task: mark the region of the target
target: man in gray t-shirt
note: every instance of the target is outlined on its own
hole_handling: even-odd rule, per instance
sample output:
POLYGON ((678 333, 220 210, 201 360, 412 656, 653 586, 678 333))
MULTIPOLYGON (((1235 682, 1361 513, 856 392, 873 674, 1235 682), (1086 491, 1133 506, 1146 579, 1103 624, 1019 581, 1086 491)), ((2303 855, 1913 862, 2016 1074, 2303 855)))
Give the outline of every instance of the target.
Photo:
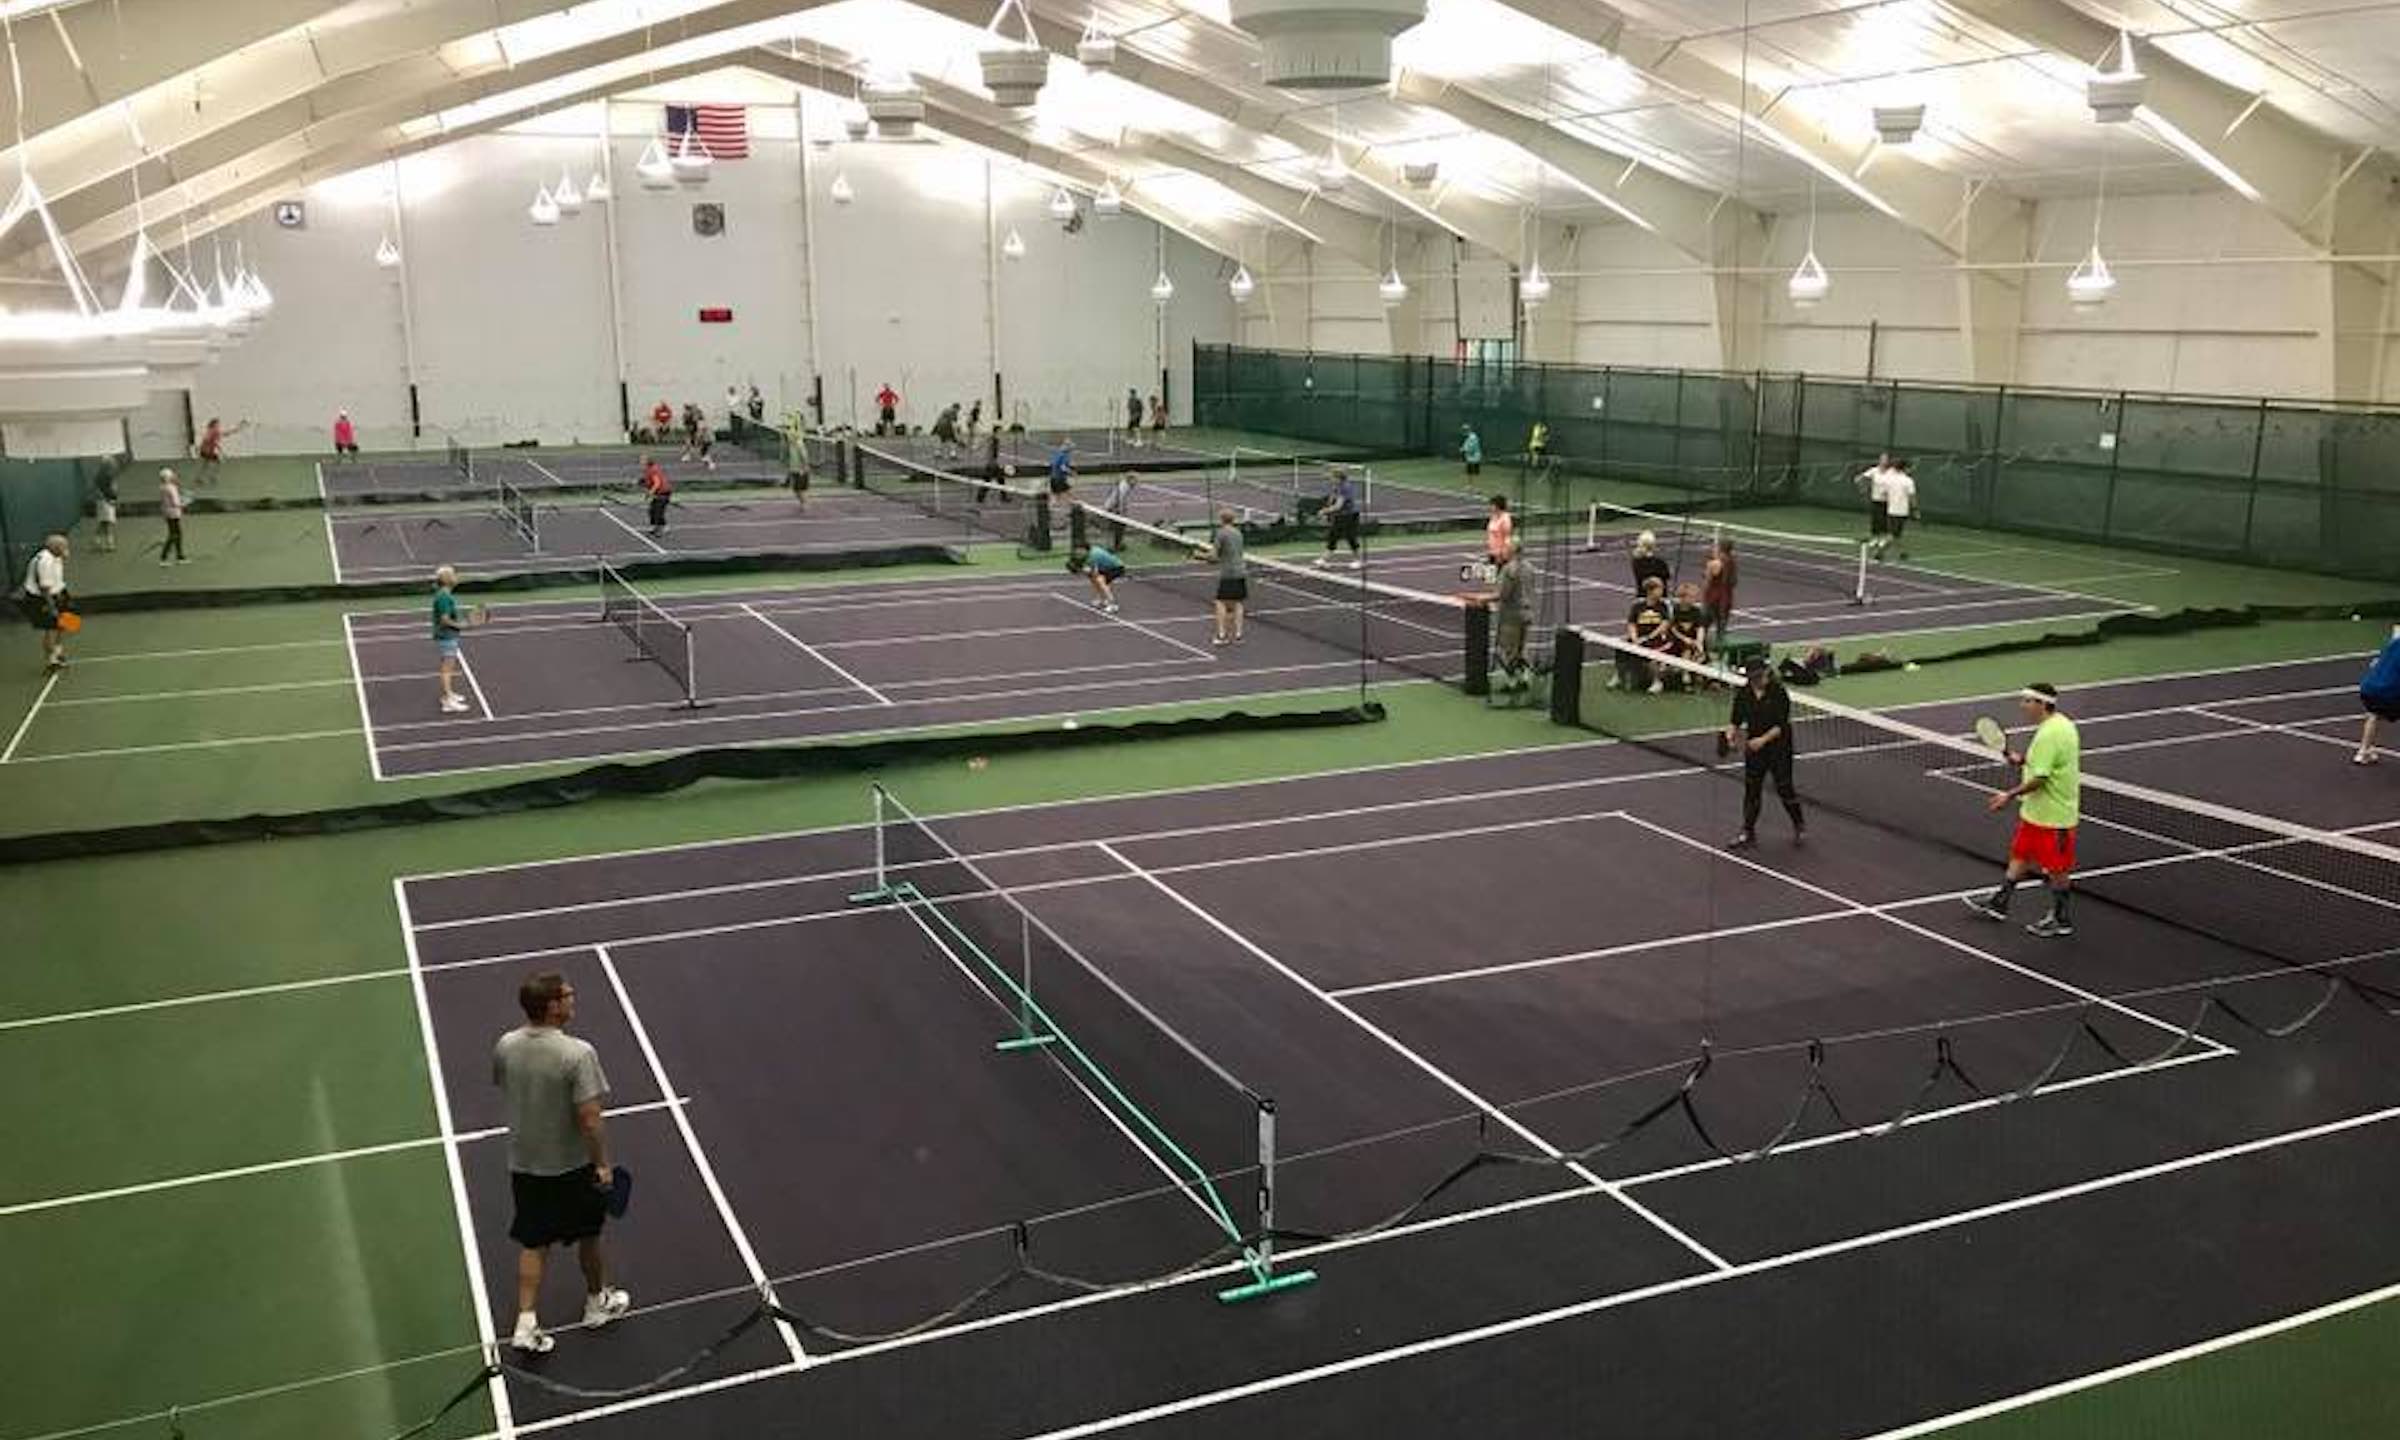
POLYGON ((1221 647, 1242 640, 1248 587, 1244 537, 1232 508, 1223 508, 1217 514, 1218 525, 1208 552, 1216 562, 1218 580, 1214 603, 1215 631, 1212 642, 1221 647))
POLYGON ((1492 599, 1497 650, 1506 688, 1521 689, 1530 685, 1531 677, 1526 658, 1528 622, 1526 606, 1526 576, 1521 542, 1511 537, 1505 562, 1499 567, 1492 599))
POLYGON ((628 1292, 609 1286, 601 1235, 613 1177, 601 1112, 609 1088, 593 1045, 565 1032, 573 1018, 575 991, 558 972, 543 972, 524 981, 518 995, 527 1023, 504 1034, 493 1048, 492 1080, 503 1091, 514 1216, 509 1234, 519 1243, 517 1314, 511 1344, 530 1353, 546 1353, 555 1343, 535 1317, 548 1246, 575 1243, 588 1292, 582 1322, 587 1329, 601 1328, 629 1310, 628 1292))

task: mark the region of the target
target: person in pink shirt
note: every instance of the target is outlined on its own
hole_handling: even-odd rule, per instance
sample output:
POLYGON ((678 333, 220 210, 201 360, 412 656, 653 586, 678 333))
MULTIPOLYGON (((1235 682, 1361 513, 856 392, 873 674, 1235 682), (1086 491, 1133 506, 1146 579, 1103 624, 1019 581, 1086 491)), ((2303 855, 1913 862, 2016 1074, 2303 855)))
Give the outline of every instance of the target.
POLYGON ((1509 511, 1509 503, 1505 495, 1494 494, 1490 498, 1490 517, 1487 523, 1487 560, 1495 567, 1506 563, 1514 536, 1514 520, 1509 511))
POLYGON ((354 423, 346 410, 339 410, 335 418, 332 428, 333 443, 338 457, 356 458, 360 453, 354 423))

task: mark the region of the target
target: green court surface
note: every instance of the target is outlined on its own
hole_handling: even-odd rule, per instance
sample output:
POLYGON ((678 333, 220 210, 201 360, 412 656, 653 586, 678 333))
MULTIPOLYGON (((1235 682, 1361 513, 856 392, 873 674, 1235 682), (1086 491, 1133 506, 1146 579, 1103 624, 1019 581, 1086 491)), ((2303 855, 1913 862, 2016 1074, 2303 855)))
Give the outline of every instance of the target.
MULTIPOLYGON (((0 970, 0 1249, 9 1283, 0 1315, 0 1439, 382 1440, 436 1409, 473 1372, 476 1337, 392 883, 398 875, 862 822, 868 815, 863 776, 704 783, 663 797, 611 796, 548 812, 16 866, 0 876, 12 961, 0 970)), ((371 779, 338 602, 130 612, 95 617, 63 682, 42 680, 27 636, 1 676, 0 832, 8 835, 330 807, 473 787, 474 777, 383 783, 371 779)), ((2386 1300, 2009 1407, 1944 1432, 1958 1440, 2384 1436, 2400 1406, 2400 1306, 2386 1300)), ((1589 741, 1532 711, 1503 711, 1429 685, 1387 689, 1384 723, 1279 736, 1213 735, 1050 754, 901 763, 877 774, 930 814, 1589 741)), ((2165 634, 1840 678, 1826 693, 1871 706, 2009 691, 2036 675, 2064 684, 2371 651, 2385 626, 2335 618, 2165 634)), ((1912 539, 1916 560, 1960 574, 2069 587, 2129 608, 2344 604, 2381 595, 2369 584, 1932 527, 1912 539)), ((1897 634, 1870 642, 1909 657, 2090 625, 2089 621, 1897 634)), ((314 475, 295 461, 231 464, 224 487, 282 496, 314 475)), ((320 515, 266 512, 196 519, 193 547, 206 557, 211 524, 307 519, 323 559, 320 515)), ((1827 511, 1745 511, 1744 523, 1824 529, 1827 511)), ((479 1397, 430 1433, 455 1440, 490 1426, 479 1397)), ((134 561, 77 555, 78 576, 133 576, 134 561)), ((248 549, 231 566, 273 553, 301 572, 303 539, 248 549)), ((1455 466, 1409 461, 1389 473, 1440 484, 1455 466)), ((689 594, 731 582, 693 581, 660 588, 689 594)))

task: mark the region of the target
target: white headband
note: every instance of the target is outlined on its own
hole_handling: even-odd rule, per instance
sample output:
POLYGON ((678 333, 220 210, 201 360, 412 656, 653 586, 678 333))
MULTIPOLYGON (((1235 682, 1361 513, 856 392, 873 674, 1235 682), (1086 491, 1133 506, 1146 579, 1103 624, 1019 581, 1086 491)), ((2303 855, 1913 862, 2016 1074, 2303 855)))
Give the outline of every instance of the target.
POLYGON ((2025 687, 2019 691, 2020 698, 2031 700, 2055 708, 2058 702, 2057 696, 2039 691, 2030 687, 2025 687))

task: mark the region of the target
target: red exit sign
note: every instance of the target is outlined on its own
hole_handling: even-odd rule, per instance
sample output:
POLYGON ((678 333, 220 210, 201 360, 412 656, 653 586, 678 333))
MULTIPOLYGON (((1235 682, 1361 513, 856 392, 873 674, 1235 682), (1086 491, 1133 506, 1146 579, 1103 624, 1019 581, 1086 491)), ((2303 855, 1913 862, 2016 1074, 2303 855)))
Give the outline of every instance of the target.
POLYGON ((698 321, 703 324, 730 324, 734 319, 733 309, 725 307, 705 307, 698 310, 698 321))

